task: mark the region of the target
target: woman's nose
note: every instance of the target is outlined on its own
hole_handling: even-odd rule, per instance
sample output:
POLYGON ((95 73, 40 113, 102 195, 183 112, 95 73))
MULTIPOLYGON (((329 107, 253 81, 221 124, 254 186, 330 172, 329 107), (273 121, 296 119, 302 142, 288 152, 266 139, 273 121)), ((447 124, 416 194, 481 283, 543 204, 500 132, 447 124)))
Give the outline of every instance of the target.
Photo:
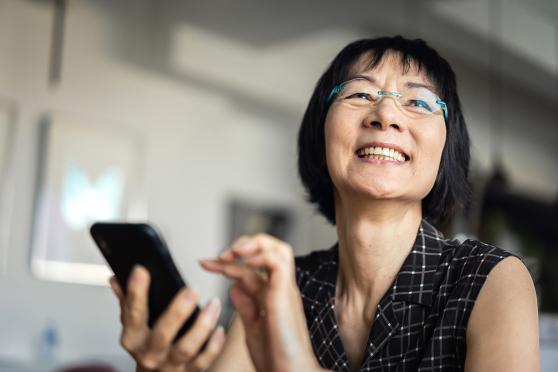
POLYGON ((402 114, 395 99, 391 97, 384 97, 378 102, 372 106, 370 114, 365 119, 364 124, 373 127, 384 130, 390 127, 394 127, 396 129, 401 129, 402 118, 402 114))

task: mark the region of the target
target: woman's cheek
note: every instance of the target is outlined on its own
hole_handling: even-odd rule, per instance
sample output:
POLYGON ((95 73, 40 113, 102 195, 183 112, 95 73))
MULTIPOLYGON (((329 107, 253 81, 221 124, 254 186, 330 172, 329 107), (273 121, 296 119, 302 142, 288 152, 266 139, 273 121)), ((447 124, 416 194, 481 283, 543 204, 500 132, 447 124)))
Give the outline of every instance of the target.
POLYGON ((326 164, 328 171, 329 174, 332 181, 336 186, 337 182, 337 181, 340 177, 340 171, 339 158, 334 154, 333 150, 329 150, 331 151, 326 152, 326 164))

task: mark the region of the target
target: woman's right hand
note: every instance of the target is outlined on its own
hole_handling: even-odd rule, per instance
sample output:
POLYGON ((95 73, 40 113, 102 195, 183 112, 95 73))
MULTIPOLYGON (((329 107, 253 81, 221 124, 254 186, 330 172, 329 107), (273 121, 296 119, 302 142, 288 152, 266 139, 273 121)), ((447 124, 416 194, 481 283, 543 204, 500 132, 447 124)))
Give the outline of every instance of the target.
POLYGON ((137 372, 144 371, 179 372, 202 371, 208 368, 218 356, 224 345, 225 335, 222 327, 215 328, 220 311, 220 304, 217 298, 208 303, 198 316, 192 327, 180 338, 173 343, 174 337, 185 321, 193 312, 197 303, 197 295, 191 288, 184 288, 180 290, 164 312, 157 320, 151 329, 148 325, 148 293, 150 278, 148 271, 140 266, 136 266, 131 273, 127 286, 127 292, 125 296, 114 276, 110 280, 110 285, 120 302, 122 330, 121 344, 136 361, 138 365, 137 372), (199 351, 207 339, 207 344, 204 350, 199 351))

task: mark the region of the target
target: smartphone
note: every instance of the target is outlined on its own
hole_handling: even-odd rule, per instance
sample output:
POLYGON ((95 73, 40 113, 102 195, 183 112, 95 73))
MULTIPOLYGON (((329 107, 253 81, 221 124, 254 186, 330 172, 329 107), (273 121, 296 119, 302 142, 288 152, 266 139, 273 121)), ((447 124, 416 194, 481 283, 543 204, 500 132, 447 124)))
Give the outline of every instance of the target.
MULTIPOLYGON (((165 310, 180 289, 186 286, 172 259, 170 252, 161 236, 152 225, 141 223, 111 223, 97 222, 91 226, 90 233, 107 262, 112 269, 121 288, 126 292, 128 280, 133 267, 137 264, 141 265, 149 271, 151 278, 148 299, 149 313, 148 326, 152 327, 157 319, 165 310)), ((194 312, 185 322, 175 337, 175 341, 187 331, 192 325, 201 310, 197 304, 194 312)))

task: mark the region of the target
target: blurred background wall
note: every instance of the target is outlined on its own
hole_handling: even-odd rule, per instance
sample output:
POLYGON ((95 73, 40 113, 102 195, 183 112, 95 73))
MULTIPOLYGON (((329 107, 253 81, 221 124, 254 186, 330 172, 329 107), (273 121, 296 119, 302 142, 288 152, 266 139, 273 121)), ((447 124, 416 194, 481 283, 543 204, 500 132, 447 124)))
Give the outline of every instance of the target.
MULTIPOLYGON (((105 360, 121 370, 132 370, 131 361, 118 345, 120 327, 116 300, 107 287, 38 279, 30 270, 31 252, 38 172, 41 166, 40 123, 47 117, 83 125, 122 128, 142 138, 141 159, 144 209, 136 214, 156 224, 162 231, 182 272, 205 300, 213 296, 226 297, 226 283, 201 271, 196 260, 216 254, 230 241, 231 200, 245 200, 250 204, 288 210, 291 222, 288 239, 298 253, 329 247, 335 240, 334 230, 306 204, 296 171, 296 136, 301 117, 317 79, 340 48, 357 38, 399 34, 425 39, 450 61, 457 74, 462 103, 472 139, 473 174, 486 181, 497 166, 506 172, 508 189, 546 205, 555 205, 558 194, 558 37, 558 3, 552 0, 518 1, 408 1, 282 2, 232 1, 78 0, 62 1, 0 0, 0 99, 14 107, 14 131, 8 142, 2 208, 5 230, 0 251, 0 370, 34 370, 45 364, 40 352, 46 329, 56 329, 55 364, 92 359, 105 360)), ((545 338, 541 343, 545 371, 558 363, 558 332, 555 315, 545 313, 545 338)), ((470 217, 451 232, 475 236, 475 222, 470 217)))

